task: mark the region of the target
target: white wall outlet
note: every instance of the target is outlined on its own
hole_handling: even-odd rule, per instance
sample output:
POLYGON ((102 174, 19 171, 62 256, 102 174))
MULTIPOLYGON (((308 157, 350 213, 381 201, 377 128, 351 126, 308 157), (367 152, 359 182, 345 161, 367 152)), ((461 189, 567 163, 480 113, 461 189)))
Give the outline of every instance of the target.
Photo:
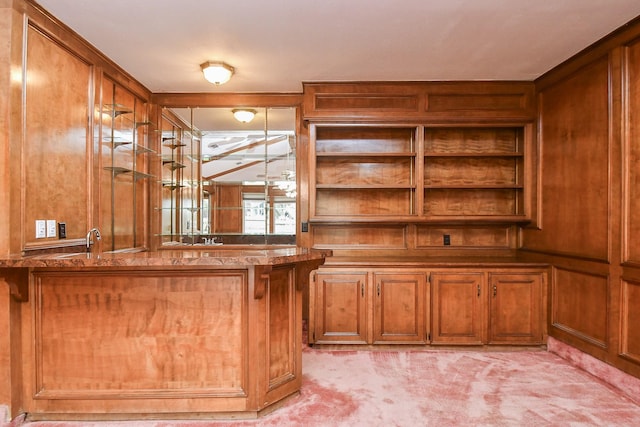
POLYGON ((46 220, 36 220, 35 223, 36 230, 36 234, 35 239, 42 238, 46 238, 46 220))
POLYGON ((46 233, 46 237, 56 237, 57 231, 57 221, 55 220, 47 220, 46 223, 47 230, 46 233))

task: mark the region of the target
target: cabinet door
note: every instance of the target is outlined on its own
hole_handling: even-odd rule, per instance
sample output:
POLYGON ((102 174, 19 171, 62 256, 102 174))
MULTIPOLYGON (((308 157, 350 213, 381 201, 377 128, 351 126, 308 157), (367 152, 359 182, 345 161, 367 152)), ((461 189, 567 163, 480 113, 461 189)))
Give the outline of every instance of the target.
POLYGON ((543 274, 529 273, 516 274, 504 273, 489 273, 490 294, 489 344, 539 344, 543 342, 542 307, 542 294, 543 274))
POLYGON ((426 300, 426 281, 425 274, 377 273, 374 276, 375 289, 374 304, 374 324, 373 328, 374 344, 381 343, 426 343, 426 316, 425 312, 426 300))
POLYGON ((366 315, 367 277, 366 272, 358 273, 317 272, 313 284, 313 295, 310 301, 311 316, 314 322, 310 325, 309 343, 353 343, 361 344, 366 343, 367 331, 366 315))
POLYGON ((462 344, 466 345, 483 344, 484 326, 484 320, 486 316, 486 303, 484 277, 484 273, 432 273, 430 281, 432 288, 432 321, 433 327, 432 344, 462 344))

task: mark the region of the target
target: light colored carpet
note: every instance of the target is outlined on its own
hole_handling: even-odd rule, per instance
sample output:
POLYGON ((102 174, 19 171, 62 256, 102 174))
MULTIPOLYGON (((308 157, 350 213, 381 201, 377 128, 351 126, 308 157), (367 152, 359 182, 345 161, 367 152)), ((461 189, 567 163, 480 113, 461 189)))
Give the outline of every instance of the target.
POLYGON ((623 393, 553 353, 544 351, 487 352, 463 350, 457 351, 437 350, 357 351, 304 349, 303 357, 304 377, 300 395, 292 398, 281 408, 257 420, 243 421, 156 421, 100 422, 23 422, 15 419, 11 426, 38 427, 114 427, 293 426, 330 426, 334 427, 381 426, 632 426, 640 426, 640 407, 623 393))

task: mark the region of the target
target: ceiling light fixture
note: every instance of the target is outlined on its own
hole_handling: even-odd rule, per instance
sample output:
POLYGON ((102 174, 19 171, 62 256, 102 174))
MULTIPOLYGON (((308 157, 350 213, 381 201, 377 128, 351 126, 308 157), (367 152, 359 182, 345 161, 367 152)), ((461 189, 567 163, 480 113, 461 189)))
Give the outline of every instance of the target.
POLYGON ((252 121, 256 114, 256 110, 250 109, 233 109, 232 112, 236 120, 243 123, 247 123, 252 121))
POLYGON ((234 68, 227 64, 223 62, 208 61, 200 65, 206 80, 216 85, 220 85, 225 83, 230 80, 231 77, 234 72, 234 68))

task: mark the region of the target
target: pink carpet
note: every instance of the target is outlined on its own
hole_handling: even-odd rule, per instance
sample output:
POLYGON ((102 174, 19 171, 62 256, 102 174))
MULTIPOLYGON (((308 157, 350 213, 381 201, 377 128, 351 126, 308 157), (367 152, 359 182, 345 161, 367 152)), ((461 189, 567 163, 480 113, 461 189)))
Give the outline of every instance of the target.
POLYGON ((434 350, 358 351, 306 349, 303 355, 304 377, 301 394, 289 400, 285 406, 257 420, 245 421, 148 421, 104 422, 26 422, 18 417, 10 426, 40 427, 116 427, 293 426, 594 426, 640 426, 640 406, 621 391, 598 379, 554 353, 543 351, 523 351, 501 352, 460 350, 456 351, 434 350))

